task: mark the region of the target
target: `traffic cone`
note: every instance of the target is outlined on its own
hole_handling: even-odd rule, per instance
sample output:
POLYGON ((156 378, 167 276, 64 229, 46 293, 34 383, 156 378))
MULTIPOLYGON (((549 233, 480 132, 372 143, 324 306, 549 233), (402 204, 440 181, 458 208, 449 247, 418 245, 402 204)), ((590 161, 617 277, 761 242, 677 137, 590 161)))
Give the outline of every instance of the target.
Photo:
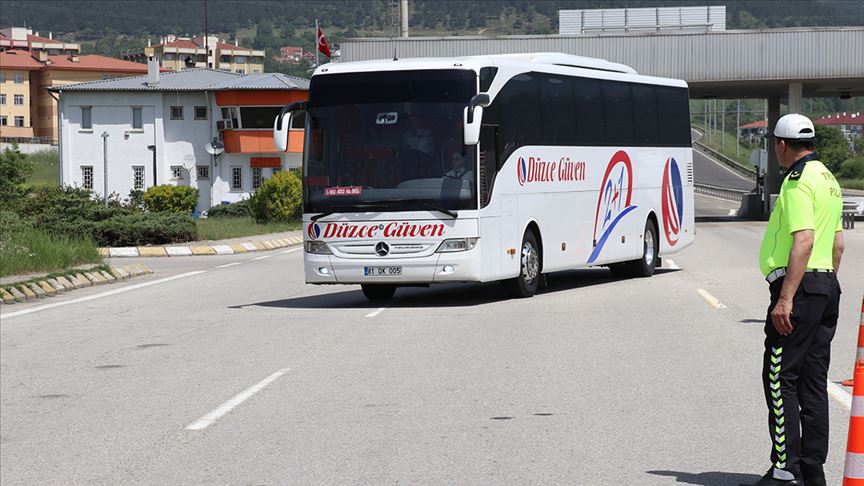
MULTIPOLYGON (((860 319, 859 323, 858 346, 857 344, 856 363, 864 361, 864 299, 862 299, 862 306, 860 319)), ((849 379, 842 382, 842 386, 853 386, 853 380, 849 379)))
MULTIPOLYGON (((864 486, 864 362, 861 355, 861 341, 859 328, 859 346, 854 375, 853 395, 850 418, 845 462, 843 486, 864 486)), ((864 324, 864 300, 862 300, 862 324, 864 324)))

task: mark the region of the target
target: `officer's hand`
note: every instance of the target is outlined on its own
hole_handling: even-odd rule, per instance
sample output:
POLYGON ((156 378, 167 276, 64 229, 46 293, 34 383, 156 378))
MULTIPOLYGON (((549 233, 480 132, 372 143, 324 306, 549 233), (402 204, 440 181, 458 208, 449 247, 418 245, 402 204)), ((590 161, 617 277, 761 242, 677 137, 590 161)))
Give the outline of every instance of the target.
POLYGON ((793 328, 790 317, 793 307, 791 300, 781 299, 780 298, 771 313, 772 322, 775 328, 780 335, 787 336, 793 331, 793 328))

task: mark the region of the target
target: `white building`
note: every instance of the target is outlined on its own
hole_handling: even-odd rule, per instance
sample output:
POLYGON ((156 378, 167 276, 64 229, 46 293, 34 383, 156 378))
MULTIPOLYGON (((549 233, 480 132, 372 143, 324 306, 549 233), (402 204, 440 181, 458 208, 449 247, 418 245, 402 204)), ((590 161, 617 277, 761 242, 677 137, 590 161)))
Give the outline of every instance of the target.
POLYGON ((198 209, 202 211, 222 202, 234 202, 249 197, 265 178, 280 170, 300 167, 303 133, 301 124, 289 135, 289 152, 277 152, 273 143, 272 130, 273 121, 281 108, 288 103, 307 99, 309 80, 278 74, 243 75, 204 68, 159 74, 154 65, 149 75, 68 85, 51 89, 59 95, 61 176, 63 184, 88 188, 99 194, 116 193, 125 198, 133 190, 144 190, 158 184, 190 185, 199 189, 198 209), (224 145, 224 153, 216 156, 208 154, 207 147, 217 141, 224 145), (107 149, 107 181, 105 169, 104 149, 107 149))

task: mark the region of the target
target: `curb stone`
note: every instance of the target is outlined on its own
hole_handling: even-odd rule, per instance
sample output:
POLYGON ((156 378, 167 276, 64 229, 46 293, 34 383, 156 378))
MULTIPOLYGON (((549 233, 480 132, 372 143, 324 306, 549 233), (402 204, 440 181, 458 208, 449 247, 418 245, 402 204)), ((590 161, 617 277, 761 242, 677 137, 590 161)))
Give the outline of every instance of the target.
POLYGON ((54 296, 69 291, 90 286, 114 283, 136 276, 152 274, 152 270, 144 264, 136 264, 120 267, 110 267, 106 270, 95 270, 91 272, 79 272, 75 274, 69 273, 60 276, 25 283, 11 284, 0 288, 0 304, 9 305, 19 302, 27 302, 54 296))
POLYGON ((211 255, 227 255, 241 253, 271 250, 303 244, 303 239, 300 235, 276 239, 229 244, 195 245, 181 246, 173 245, 169 246, 139 247, 123 247, 99 248, 100 255, 111 258, 132 257, 165 257, 211 255))

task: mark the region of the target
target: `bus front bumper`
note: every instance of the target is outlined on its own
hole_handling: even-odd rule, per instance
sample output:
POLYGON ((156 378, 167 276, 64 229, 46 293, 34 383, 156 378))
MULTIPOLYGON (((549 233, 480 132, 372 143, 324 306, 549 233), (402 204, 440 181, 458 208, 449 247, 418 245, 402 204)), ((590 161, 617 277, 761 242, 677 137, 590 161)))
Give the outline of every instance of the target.
POLYGON ((436 253, 428 256, 407 258, 365 258, 361 259, 345 258, 328 255, 305 253, 304 258, 306 284, 358 284, 383 283, 401 285, 446 282, 458 282, 481 281, 481 265, 477 248, 465 251, 448 253, 436 253))

